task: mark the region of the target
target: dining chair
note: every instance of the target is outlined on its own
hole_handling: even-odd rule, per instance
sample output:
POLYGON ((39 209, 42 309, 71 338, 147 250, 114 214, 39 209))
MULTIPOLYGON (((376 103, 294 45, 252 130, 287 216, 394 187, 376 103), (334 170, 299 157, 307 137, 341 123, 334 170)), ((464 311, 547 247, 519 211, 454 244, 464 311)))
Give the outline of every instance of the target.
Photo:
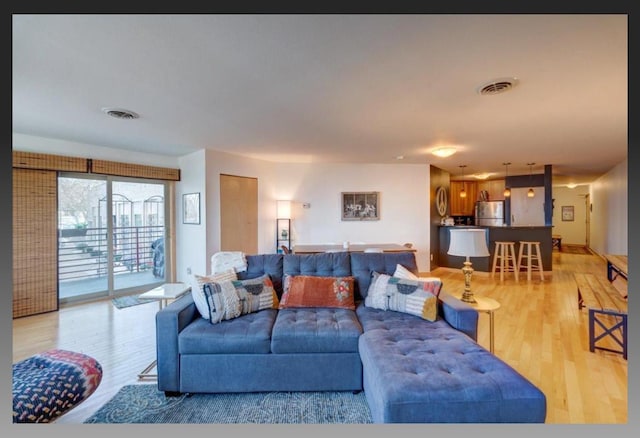
POLYGON ((283 254, 290 254, 291 252, 291 251, 286 245, 282 245, 281 247, 283 254))

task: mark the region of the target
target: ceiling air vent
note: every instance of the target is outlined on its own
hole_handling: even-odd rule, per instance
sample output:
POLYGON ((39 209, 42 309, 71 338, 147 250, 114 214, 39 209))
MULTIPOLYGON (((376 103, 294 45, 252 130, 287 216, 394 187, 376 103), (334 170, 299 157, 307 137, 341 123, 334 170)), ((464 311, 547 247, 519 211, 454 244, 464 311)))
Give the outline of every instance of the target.
POLYGON ((102 108, 102 111, 111 116, 115 118, 122 119, 135 119, 140 118, 138 114, 132 111, 120 108, 102 108))
POLYGON ((510 90, 518 84, 518 79, 514 78, 501 78, 493 80, 482 85, 478 89, 478 93, 481 95, 493 95, 503 93, 510 90))

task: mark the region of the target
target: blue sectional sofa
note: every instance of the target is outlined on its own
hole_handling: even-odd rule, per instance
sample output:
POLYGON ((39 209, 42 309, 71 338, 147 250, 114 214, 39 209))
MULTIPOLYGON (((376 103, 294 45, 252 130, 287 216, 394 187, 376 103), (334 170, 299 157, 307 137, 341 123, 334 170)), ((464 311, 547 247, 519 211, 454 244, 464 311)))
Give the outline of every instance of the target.
POLYGON ((438 320, 431 322, 410 314, 368 307, 363 304, 374 272, 392 275, 398 263, 417 274, 416 258, 412 252, 390 253, 353 253, 342 252, 309 255, 281 254, 247 256, 248 270, 238 273, 238 279, 251 279, 268 273, 280 298, 284 275, 305 275, 329 277, 354 276, 356 309, 316 307, 304 308, 266 309, 214 324, 201 317, 190 294, 159 310, 156 317, 158 388, 167 394, 192 393, 282 391, 364 391, 374 422, 381 423, 488 423, 544 422, 546 415, 546 397, 540 390, 506 363, 476 343, 478 314, 474 309, 443 291, 438 298, 438 320))

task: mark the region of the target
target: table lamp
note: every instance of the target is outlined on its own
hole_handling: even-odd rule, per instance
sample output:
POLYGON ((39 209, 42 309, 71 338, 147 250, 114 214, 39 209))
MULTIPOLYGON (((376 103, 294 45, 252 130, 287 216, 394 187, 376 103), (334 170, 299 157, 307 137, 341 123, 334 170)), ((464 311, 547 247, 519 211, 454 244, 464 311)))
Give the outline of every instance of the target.
POLYGON ((471 291, 471 278, 473 271, 472 264, 469 257, 486 257, 490 255, 486 243, 486 229, 450 229, 450 244, 447 254, 455 256, 461 256, 466 257, 462 271, 464 275, 465 283, 465 287, 460 301, 471 303, 476 302, 471 291))

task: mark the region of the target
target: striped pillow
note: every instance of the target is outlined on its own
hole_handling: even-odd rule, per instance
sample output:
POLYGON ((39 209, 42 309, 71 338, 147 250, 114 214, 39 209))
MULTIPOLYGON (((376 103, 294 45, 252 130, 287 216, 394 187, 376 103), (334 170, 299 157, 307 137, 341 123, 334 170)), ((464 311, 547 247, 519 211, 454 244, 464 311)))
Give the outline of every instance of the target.
POLYGON ((435 321, 437 318, 437 297, 442 286, 442 282, 438 280, 428 281, 421 281, 404 279, 374 272, 365 302, 365 306, 385 310, 391 310, 410 314, 418 316, 429 321, 435 321))
POLYGON ((205 283, 203 287, 203 291, 208 308, 209 316, 208 320, 213 324, 265 309, 278 308, 278 298, 268 273, 258 278, 243 280, 233 280, 218 282, 213 282, 205 283))
POLYGON ((203 318, 209 320, 210 318, 209 308, 204 292, 203 287, 206 283, 215 282, 220 282, 232 280, 237 280, 237 275, 234 269, 230 269, 214 275, 204 276, 195 274, 191 289, 194 302, 199 312, 203 318))

